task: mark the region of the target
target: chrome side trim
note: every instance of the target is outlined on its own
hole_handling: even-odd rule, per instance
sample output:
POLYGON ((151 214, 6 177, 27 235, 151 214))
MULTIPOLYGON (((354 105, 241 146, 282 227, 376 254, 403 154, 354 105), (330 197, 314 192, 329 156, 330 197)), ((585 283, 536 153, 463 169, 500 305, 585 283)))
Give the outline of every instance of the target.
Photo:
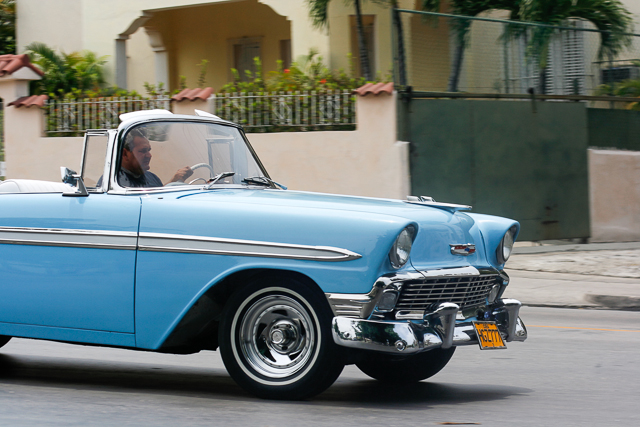
POLYGON ((137 246, 137 233, 133 232, 126 232, 94 230, 59 229, 43 228, 0 227, 0 244, 32 245, 43 246, 71 247, 111 249, 130 250, 135 250, 137 246))
POLYGON ((344 249, 325 246, 313 246, 256 241, 206 237, 142 232, 139 236, 138 248, 143 251, 172 252, 206 254, 232 255, 279 258, 321 261, 347 261, 362 258, 360 254, 344 249))
POLYGON ((323 261, 347 261, 362 258, 360 254, 344 249, 325 246, 313 246, 255 241, 155 233, 142 233, 113 231, 41 228, 0 227, 0 244, 95 248, 149 251, 248 256, 323 261))

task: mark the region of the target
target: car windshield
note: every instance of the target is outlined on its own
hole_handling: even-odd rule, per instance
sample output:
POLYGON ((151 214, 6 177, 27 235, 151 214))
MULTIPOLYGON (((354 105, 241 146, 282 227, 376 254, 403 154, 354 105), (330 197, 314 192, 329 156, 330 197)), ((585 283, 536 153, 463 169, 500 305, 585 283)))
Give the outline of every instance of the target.
POLYGON ((116 180, 121 187, 159 187, 171 185, 203 185, 213 183, 212 187, 233 184, 245 184, 244 178, 265 177, 265 172, 237 128, 220 124, 191 121, 155 121, 137 125, 128 129, 121 143, 116 180))

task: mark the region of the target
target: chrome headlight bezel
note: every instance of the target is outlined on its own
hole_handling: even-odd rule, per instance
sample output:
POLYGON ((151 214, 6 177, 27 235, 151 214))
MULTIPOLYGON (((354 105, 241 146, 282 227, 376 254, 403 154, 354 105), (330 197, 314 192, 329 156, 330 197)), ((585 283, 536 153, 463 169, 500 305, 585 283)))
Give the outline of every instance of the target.
POLYGON ((499 264, 505 264, 508 260, 512 252, 515 241, 517 230, 516 225, 512 225, 507 231, 501 240, 496 251, 497 260, 499 264))
POLYGON ((413 225, 409 225, 400 232, 393 245, 389 253, 389 260, 393 269, 400 269, 406 264, 409 259, 412 245, 416 235, 416 227, 413 225))

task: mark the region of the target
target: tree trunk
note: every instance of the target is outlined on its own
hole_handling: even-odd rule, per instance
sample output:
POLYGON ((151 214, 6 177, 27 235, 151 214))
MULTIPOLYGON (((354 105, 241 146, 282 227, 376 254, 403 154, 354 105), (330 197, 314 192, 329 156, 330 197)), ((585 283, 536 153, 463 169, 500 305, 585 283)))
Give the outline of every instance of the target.
POLYGON ((454 59, 451 70, 448 85, 448 92, 458 92, 458 86, 464 54, 465 47, 464 42, 458 34, 456 37, 457 43, 454 55, 454 59))
POLYGON ((364 36, 364 29, 362 19, 360 0, 354 0, 356 10, 356 14, 358 37, 359 52, 361 69, 361 73, 368 82, 372 80, 369 64, 367 48, 364 36))
POLYGON ((539 94, 544 95, 546 94, 546 87, 547 71, 547 67, 540 69, 539 76, 539 94))
POLYGON ((397 35, 397 40, 398 66, 399 82, 400 86, 407 86, 406 67, 405 61, 404 38, 403 29, 401 17, 397 9, 397 4, 394 4, 393 16, 395 24, 397 35))

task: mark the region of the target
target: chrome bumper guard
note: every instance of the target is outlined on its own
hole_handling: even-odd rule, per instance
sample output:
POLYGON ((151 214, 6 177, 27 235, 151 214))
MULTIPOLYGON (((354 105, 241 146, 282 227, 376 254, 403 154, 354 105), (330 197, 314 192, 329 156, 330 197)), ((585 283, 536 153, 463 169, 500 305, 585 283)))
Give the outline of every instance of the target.
POLYGON ((523 341, 527 339, 527 329, 519 317, 520 301, 513 299, 501 299, 486 307, 484 318, 469 318, 460 320, 456 319, 459 309, 458 304, 442 303, 426 311, 422 320, 391 321, 357 319, 339 316, 333 318, 332 329, 334 341, 339 345, 352 348, 396 354, 412 354, 439 348, 478 344, 478 340, 473 324, 474 320, 490 320, 495 321, 501 334, 506 342, 523 341))

